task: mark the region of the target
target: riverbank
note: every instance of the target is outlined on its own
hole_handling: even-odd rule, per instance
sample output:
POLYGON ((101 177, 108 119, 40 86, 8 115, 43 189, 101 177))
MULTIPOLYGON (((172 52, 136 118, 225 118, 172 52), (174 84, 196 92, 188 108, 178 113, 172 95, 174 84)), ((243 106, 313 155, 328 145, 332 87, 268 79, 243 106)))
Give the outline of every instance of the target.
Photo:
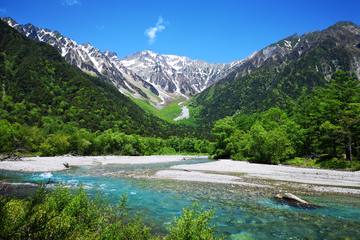
POLYGON ((34 172, 42 172, 59 171, 67 169, 64 164, 67 163, 70 167, 77 166, 105 165, 108 164, 144 164, 163 163, 180 161, 190 159, 208 158, 205 156, 178 155, 154 155, 150 156, 65 156, 43 157, 27 157, 23 158, 19 161, 0 161, 0 169, 13 171, 34 172))
POLYGON ((44 172, 59 171, 67 169, 65 162, 71 167, 82 166, 90 166, 114 164, 139 165, 161 163, 169 163, 173 162, 173 166, 169 166, 155 171, 150 171, 127 174, 122 169, 119 173, 115 171, 111 175, 116 175, 139 178, 164 179, 177 181, 200 182, 206 183, 229 184, 239 186, 272 189, 281 189, 281 187, 295 189, 301 189, 305 191, 347 193, 360 195, 360 171, 355 172, 307 168, 277 165, 258 164, 241 161, 223 160, 204 162, 206 163, 186 163, 182 164, 181 161, 192 159, 207 159, 207 156, 175 155, 163 155, 159 156, 67 156, 45 157, 32 157, 24 158, 19 161, 4 161, 0 162, 0 169, 13 171, 32 172, 44 172))
MULTIPOLYGON (((330 170, 306 168, 278 165, 258 164, 241 161, 223 160, 214 161, 206 163, 177 165, 171 167, 172 171, 167 172, 166 177, 172 179, 185 178, 182 176, 179 177, 179 170, 187 172, 198 172, 216 174, 228 176, 241 176, 241 181, 244 183, 253 183, 254 180, 263 182, 265 186, 266 184, 272 185, 282 183, 286 183, 295 184, 299 187, 315 191, 360 194, 360 171, 352 172, 346 171, 330 170)), ((191 179, 196 180, 190 175, 187 180, 191 179)), ((240 179, 232 179, 232 182, 240 180, 240 179)), ((158 174, 161 179, 161 174, 158 174)))

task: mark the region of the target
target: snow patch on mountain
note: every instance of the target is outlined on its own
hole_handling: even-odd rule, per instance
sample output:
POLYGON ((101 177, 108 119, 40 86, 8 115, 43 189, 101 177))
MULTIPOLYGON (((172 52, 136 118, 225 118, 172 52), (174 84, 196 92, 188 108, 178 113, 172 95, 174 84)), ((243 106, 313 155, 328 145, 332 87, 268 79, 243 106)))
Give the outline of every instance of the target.
POLYGON ((188 97, 196 94, 202 91, 212 84, 224 77, 237 65, 240 64, 240 61, 229 63, 231 64, 212 64, 198 60, 193 60, 188 57, 155 53, 149 50, 145 50, 126 57, 120 61, 126 67, 133 71, 150 83, 155 85, 170 94, 174 94, 188 97))
POLYGON ((162 105, 180 97, 186 99, 202 91, 224 77, 244 62, 237 61, 227 64, 211 64, 203 61, 195 60, 183 56, 169 55, 163 55, 147 50, 139 52, 127 57, 120 59, 116 53, 108 51, 103 52, 88 43, 80 44, 56 31, 37 27, 31 24, 20 25, 14 20, 10 18, 1 18, 9 25, 27 37, 37 41, 44 42, 56 48, 61 55, 69 63, 79 68, 89 74, 97 76, 112 83, 119 91, 130 96, 147 100, 155 105, 162 105))

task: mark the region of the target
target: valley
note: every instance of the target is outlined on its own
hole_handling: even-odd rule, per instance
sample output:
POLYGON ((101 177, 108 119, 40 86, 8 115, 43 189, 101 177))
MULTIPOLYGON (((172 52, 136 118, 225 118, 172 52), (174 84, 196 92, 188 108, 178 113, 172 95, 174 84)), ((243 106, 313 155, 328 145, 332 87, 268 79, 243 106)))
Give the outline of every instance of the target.
POLYGON ((177 105, 181 107, 181 111, 180 115, 175 118, 174 121, 180 121, 178 120, 188 119, 190 118, 190 114, 189 109, 185 104, 184 106, 184 102, 181 102, 177 105))
MULTIPOLYGON (((215 17, 197 9, 196 18, 205 17, 204 22, 188 18, 179 23, 160 16, 154 26, 149 27, 141 8, 132 9, 143 13, 129 18, 125 2, 121 13, 109 9, 95 12, 96 27, 91 26, 87 11, 81 15, 71 13, 90 6, 86 1, 62 1, 63 10, 73 18, 59 18, 59 23, 45 14, 59 15, 51 9, 30 23, 23 23, 25 18, 0 17, 0 216, 0 239, 135 239, 158 240, 329 239, 358 239, 360 235, 360 80, 360 27, 355 21, 337 21, 327 25, 313 24, 309 32, 288 20, 283 24, 268 22, 276 27, 270 33, 262 32, 261 39, 271 35, 263 47, 253 43, 260 40, 257 30, 248 18, 245 24, 217 23, 223 10, 217 8, 215 17), (202 49, 202 56, 225 55, 225 49, 231 49, 231 61, 219 62, 172 54, 191 44, 191 56, 202 49), (250 49, 250 45, 258 49, 246 58, 233 49, 250 49), (216 42, 222 35, 215 32, 224 30, 231 34, 220 45, 216 42), (190 35, 183 34, 182 23, 195 30, 190 35), (135 32, 147 40, 146 45, 130 34, 135 32), (74 21, 74 16, 87 19, 89 24, 74 21), (200 34, 204 25, 212 27, 204 34, 200 34), (52 25, 43 24, 42 18, 48 18, 52 25), (84 36, 91 36, 86 43, 80 43, 84 36), (289 36, 288 29, 301 32, 289 36), (60 26, 61 32, 46 26, 60 26), (170 31, 172 27, 177 28, 181 35, 170 31), (119 43, 131 45, 130 51, 119 43), (204 41, 186 41, 190 37, 204 41), (126 22, 112 20, 126 17, 126 22), (135 28, 141 22, 142 32, 135 28), (175 41, 178 45, 167 52, 175 41), (97 33, 88 34, 93 27, 97 33), (254 39, 247 42, 248 34, 254 39)), ((222 17, 227 20, 240 18, 240 11, 222 17)), ((0 5, 0 16, 7 12, 0 5)), ((226 12, 234 10, 226 6, 226 12)), ((257 24, 264 31, 268 29, 257 24)))

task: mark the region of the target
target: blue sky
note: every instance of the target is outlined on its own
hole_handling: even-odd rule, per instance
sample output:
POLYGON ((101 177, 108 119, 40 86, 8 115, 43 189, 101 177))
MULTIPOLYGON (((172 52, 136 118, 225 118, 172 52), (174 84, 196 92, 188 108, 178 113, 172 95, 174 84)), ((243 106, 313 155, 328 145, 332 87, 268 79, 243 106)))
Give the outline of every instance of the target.
POLYGON ((123 0, 119 1, 111 0, 98 1, 92 0, 35 0, 31 1, 15 0, 1 0, 0 5, 0 16, 11 16, 20 23, 26 23, 30 22, 38 26, 56 30, 80 43, 89 42, 102 50, 111 50, 117 52, 120 57, 145 49, 149 49, 161 53, 183 55, 212 62, 227 62, 245 57, 269 44, 295 33, 302 33, 322 29, 341 20, 348 20, 360 24, 360 1, 356 0, 327 1, 323 0, 284 1, 280 0, 221 0, 198 0, 164 1, 158 0, 131 1, 123 0))

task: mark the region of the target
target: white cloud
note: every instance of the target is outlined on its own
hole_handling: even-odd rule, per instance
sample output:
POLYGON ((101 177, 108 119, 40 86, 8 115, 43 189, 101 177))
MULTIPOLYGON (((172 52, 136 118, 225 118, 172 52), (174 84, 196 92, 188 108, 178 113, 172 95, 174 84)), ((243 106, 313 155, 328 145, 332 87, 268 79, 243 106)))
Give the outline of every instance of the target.
POLYGON ((81 4, 80 0, 62 0, 62 4, 65 6, 70 6, 79 5, 81 4))
POLYGON ((0 8, 0 13, 6 13, 7 11, 8 10, 4 8, 0 8))
POLYGON ((145 35, 147 36, 149 44, 153 44, 155 42, 157 34, 162 31, 165 30, 166 26, 166 24, 163 18, 160 16, 157 21, 156 25, 145 30, 145 35))

